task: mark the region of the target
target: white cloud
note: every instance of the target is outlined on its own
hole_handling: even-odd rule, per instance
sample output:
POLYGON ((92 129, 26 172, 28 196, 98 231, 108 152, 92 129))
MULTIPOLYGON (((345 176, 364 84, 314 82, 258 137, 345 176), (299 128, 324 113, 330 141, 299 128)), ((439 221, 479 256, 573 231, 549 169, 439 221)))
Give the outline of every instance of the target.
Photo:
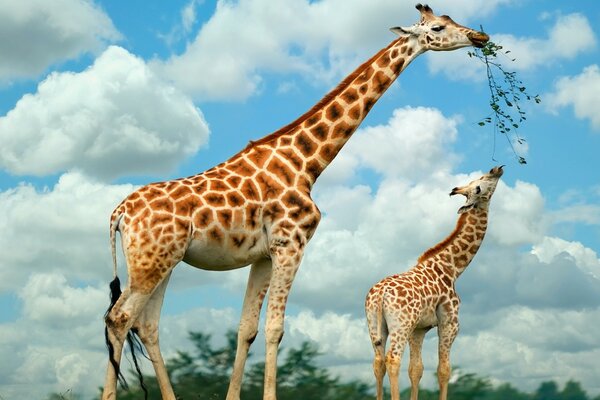
MULTIPOLYGON (((67 280, 62 272, 33 272, 18 294, 23 306, 23 312, 17 320, 0 324, 0 359, 12 361, 0 364, 0 388, 2 396, 8 398, 45 398, 52 392, 65 394, 69 391, 89 397, 97 395, 97 388, 102 385, 108 354, 104 345, 103 328, 103 316, 109 302, 108 289, 103 282, 100 286, 78 286, 67 280)), ((228 329, 236 327, 240 316, 231 309, 194 308, 174 315, 163 316, 161 326, 161 344, 165 358, 173 357, 176 350, 193 350, 187 334, 191 331, 199 331, 212 335, 215 347, 225 345, 223 333, 228 329)), ((153 374, 151 363, 144 358, 140 358, 145 373, 153 374)), ((124 360, 124 368, 129 368, 128 362, 124 360)))
POLYGON ((429 176, 435 173, 440 174, 447 173, 457 162, 459 158, 455 153, 448 151, 448 145, 454 142, 457 136, 457 118, 447 118, 437 109, 421 107, 405 107, 394 110, 392 116, 386 125, 371 126, 360 130, 348 145, 346 150, 342 156, 350 156, 357 157, 360 161, 359 165, 372 169, 387 177, 402 177, 415 180, 429 176), (380 145, 385 142, 385 146, 380 145))
POLYGON ((172 169, 186 157, 195 153, 208 138, 208 128, 201 113, 187 97, 155 76, 141 60, 119 47, 110 47, 86 70, 80 73, 53 73, 39 84, 37 93, 24 96, 6 116, 0 118, 0 139, 3 145, 0 151, 0 165, 15 174, 45 175, 70 170, 81 170, 91 176, 108 178, 137 173, 163 173, 172 169))
POLYGON ((392 116, 385 125, 369 126, 359 129, 319 180, 319 186, 330 184, 350 178, 359 168, 369 168, 384 176, 392 178, 399 177, 417 180, 435 174, 445 175, 459 160, 459 155, 448 150, 449 145, 456 140, 459 117, 447 118, 437 109, 421 107, 405 107, 394 110, 392 116))
POLYGON ((490 207, 490 221, 489 236, 502 245, 525 245, 537 242, 548 228, 548 222, 544 214, 544 198, 538 187, 533 184, 517 180, 513 189, 502 182, 498 186, 490 207))
POLYGON ((493 313, 493 325, 470 334, 460 333, 453 347, 453 359, 455 364, 479 374, 493 376, 496 380, 507 381, 525 390, 532 391, 543 381, 554 380, 562 384, 569 379, 577 380, 591 393, 598 392, 600 388, 597 381, 597 358, 600 353, 597 324, 590 325, 589 321, 599 320, 600 309, 596 308, 569 311, 545 310, 532 310, 526 307, 515 306, 493 313), (475 366, 470 369, 465 366, 475 366))
POLYGON ((84 53, 99 51, 108 42, 113 42, 120 39, 120 35, 113 25, 109 17, 93 1, 79 0, 58 0, 50 2, 42 0, 24 0, 17 2, 0 0, 0 38, 0 52, 2 59, 0 66, 0 82, 21 78, 34 78, 51 65, 64 60, 74 58, 84 53))
POLYGON ((551 263, 560 253, 565 253, 573 258, 577 266, 591 275, 600 281, 600 260, 597 256, 596 252, 591 249, 587 248, 578 242, 570 242, 560 238, 554 237, 544 237, 541 242, 533 246, 531 253, 537 256, 539 260, 547 264, 551 263))
MULTIPOLYGON (((156 60, 153 66, 177 85, 200 99, 245 99, 261 89, 262 73, 269 72, 284 73, 302 73, 312 80, 331 82, 335 78, 350 71, 371 53, 386 45, 393 37, 387 29, 393 26, 410 25, 418 20, 418 14, 413 5, 392 0, 378 1, 377 6, 360 0, 328 0, 317 2, 308 2, 304 0, 287 0, 274 7, 266 0, 233 2, 218 2, 216 12, 207 23, 203 25, 197 36, 187 47, 183 54, 176 55, 165 61, 156 60), (327 54, 327 62, 323 63, 320 58, 323 54, 327 54)), ((506 0, 492 1, 478 1, 481 7, 474 7, 472 2, 462 2, 448 6, 459 23, 466 23, 470 18, 490 13, 506 0)), ((446 13, 447 9, 439 9, 439 13, 446 13)))
POLYGON ((101 290, 92 287, 80 288, 68 287, 66 278, 62 275, 57 274, 39 273, 31 276, 24 288, 20 291, 19 296, 23 303, 23 316, 31 320, 50 326, 63 329, 69 327, 74 328, 80 324, 81 320, 88 320, 91 310, 98 309, 98 305, 106 303, 107 294, 105 289, 101 290))
POLYGON ((23 286, 28 276, 35 272, 47 272, 60 271, 68 274, 70 278, 89 279, 100 279, 107 282, 111 276, 111 266, 108 236, 108 222, 111 211, 134 187, 130 185, 118 185, 112 186, 94 182, 80 174, 70 173, 60 177, 58 183, 51 189, 37 191, 33 186, 24 184, 12 189, 0 193, 0 242, 2 248, 13 250, 0 252, 0 270, 3 277, 0 287, 1 292, 23 286))
POLYGON ((600 115, 597 111, 600 107, 600 67, 596 64, 587 67, 578 75, 561 77, 555 84, 554 91, 545 96, 547 103, 551 110, 556 110, 562 107, 572 106, 576 117, 582 119, 589 119, 593 128, 600 131, 600 115))
POLYGON ((51 392, 65 393, 70 390, 76 393, 95 394, 97 386, 101 384, 103 374, 98 374, 98 366, 105 366, 106 360, 102 334, 103 326, 102 316, 108 304, 108 290, 90 286, 77 287, 72 285, 61 273, 37 273, 32 271, 29 279, 18 294, 23 304, 23 313, 16 321, 0 324, 0 335, 3 339, 0 348, 0 358, 12 360, 5 366, 0 367, 3 378, 2 387, 2 395, 8 398, 43 398, 51 392))
POLYGON ((318 344, 319 350, 326 354, 326 358, 334 358, 338 360, 344 360, 361 361, 370 360, 372 352, 368 343, 370 343, 367 332, 365 322, 361 319, 356 319, 347 314, 341 315, 329 312, 319 317, 315 316, 313 312, 309 311, 302 311, 296 315, 286 318, 286 322, 289 326, 289 333, 292 338, 291 341, 304 341, 309 340, 318 344))
MULTIPOLYGON (((522 71, 540 68, 560 60, 569 60, 582 53, 592 50, 596 45, 596 37, 586 16, 578 13, 574 13, 558 17, 545 38, 519 37, 508 34, 491 34, 491 39, 494 43, 503 46, 503 51, 510 50, 509 54, 497 60, 509 71, 522 71)), ((486 80, 485 65, 475 58, 469 58, 465 52, 473 50, 464 50, 445 54, 428 53, 428 68, 433 73, 444 73, 448 78, 456 80, 486 80)))

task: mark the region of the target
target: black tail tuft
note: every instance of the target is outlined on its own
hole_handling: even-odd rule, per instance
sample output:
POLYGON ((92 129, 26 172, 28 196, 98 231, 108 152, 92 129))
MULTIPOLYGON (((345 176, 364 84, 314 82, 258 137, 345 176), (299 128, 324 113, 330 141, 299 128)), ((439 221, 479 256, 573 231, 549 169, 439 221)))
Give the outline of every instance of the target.
POLYGON ((150 359, 144 352, 144 350, 138 336, 138 331, 133 327, 127 335, 127 341, 130 348, 131 354, 141 387, 144 393, 144 399, 147 400, 148 398, 148 392, 144 382, 143 375, 139 366, 135 352, 136 352, 136 348, 145 358, 150 359))
MULTIPOLYGON (((143 376, 136 355, 136 350, 140 352, 144 357, 148 358, 145 354, 141 343, 138 338, 136 329, 134 328, 129 331, 126 338, 129 346, 136 371, 139 379, 140 385, 144 393, 144 398, 148 400, 148 392, 144 382, 143 376)), ((105 339, 109 354, 109 360, 115 370, 118 380, 124 389, 128 389, 128 384, 120 369, 119 365, 114 358, 114 348, 108 337, 108 328, 105 326, 105 339)), ((116 277, 110 284, 110 305, 105 314, 105 319, 121 295, 120 281, 118 277, 116 277)))
MULTIPOLYGON (((106 345, 108 349, 109 355, 109 360, 112 365, 114 369, 118 379, 123 388, 127 389, 128 385, 121 371, 119 365, 116 361, 114 357, 114 348, 112 343, 110 342, 108 334, 108 328, 105 324, 105 339, 106 345)), ((110 283, 110 304, 105 314, 105 320, 122 293, 120 287, 120 281, 118 277, 114 277, 116 278, 110 283)))

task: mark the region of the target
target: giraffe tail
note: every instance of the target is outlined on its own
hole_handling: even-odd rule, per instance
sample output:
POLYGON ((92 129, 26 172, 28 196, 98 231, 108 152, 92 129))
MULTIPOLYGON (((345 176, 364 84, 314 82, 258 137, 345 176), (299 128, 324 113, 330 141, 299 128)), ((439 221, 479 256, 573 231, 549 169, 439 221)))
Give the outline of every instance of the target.
POLYGON ((376 306, 376 335, 377 341, 376 345, 383 345, 383 325, 385 322, 383 316, 383 293, 380 293, 377 299, 376 306))
POLYGON ((118 214, 116 217, 112 218, 110 229, 110 240, 112 257, 113 265, 113 282, 116 278, 118 281, 117 272, 117 267, 116 244, 116 233, 123 214, 118 214))

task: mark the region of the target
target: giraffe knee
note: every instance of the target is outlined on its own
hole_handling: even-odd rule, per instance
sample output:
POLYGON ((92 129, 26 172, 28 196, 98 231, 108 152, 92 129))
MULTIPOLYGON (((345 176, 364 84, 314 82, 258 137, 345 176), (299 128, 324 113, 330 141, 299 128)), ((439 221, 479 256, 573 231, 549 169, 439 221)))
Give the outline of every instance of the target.
POLYGON ((283 338, 284 333, 283 328, 273 328, 271 329, 267 329, 265 333, 267 343, 274 343, 279 345, 283 338))
POLYGON ((451 368, 449 363, 440 363, 438 367, 437 373, 438 375, 438 381, 441 383, 446 383, 449 381, 451 372, 451 368))
POLYGON ((384 359, 381 355, 377 354, 375 357, 373 364, 373 369, 376 377, 383 377, 386 371, 386 367, 384 359))
POLYGON ((398 375, 400 366, 400 358, 390 352, 387 353, 385 360, 385 365, 386 369, 390 375, 394 376, 398 375))
POLYGON ((410 379, 415 381, 419 381, 422 377, 424 368, 422 362, 414 362, 409 364, 409 368, 408 371, 410 379))

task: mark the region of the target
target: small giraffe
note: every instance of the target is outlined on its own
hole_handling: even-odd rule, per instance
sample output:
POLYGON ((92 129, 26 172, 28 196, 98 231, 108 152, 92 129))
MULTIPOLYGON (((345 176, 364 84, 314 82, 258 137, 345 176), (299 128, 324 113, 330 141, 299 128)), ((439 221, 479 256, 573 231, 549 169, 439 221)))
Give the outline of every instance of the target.
POLYGON ((251 265, 238 333, 237 349, 226 400, 239 400, 244 367, 250 346, 255 338, 263 300, 268 297, 265 326, 266 348, 263 399, 276 400, 276 364, 278 347, 283 335, 284 315, 288 296, 305 248, 320 220, 320 213, 310 194, 314 183, 351 136, 379 98, 413 59, 427 50, 451 50, 468 46, 482 47, 488 40, 488 36, 457 24, 448 16, 435 16, 430 7, 417 4, 421 21, 408 28, 391 28, 399 37, 360 66, 312 108, 294 122, 263 138, 249 143, 246 148, 223 163, 200 174, 181 179, 150 184, 135 191, 119 204, 111 215, 110 232, 114 266, 114 279, 111 284, 111 304, 106 314, 106 342, 110 353, 102 399, 116 398, 117 379, 122 378, 119 367, 124 341, 139 336, 153 364, 163 399, 175 398, 159 348, 158 323, 165 290, 172 270, 181 260, 200 269, 223 271, 251 265), (128 270, 128 282, 122 294, 116 271, 115 244, 117 230, 120 234, 128 270))
POLYGON ((455 187, 449 195, 461 194, 466 197, 466 204, 458 210, 459 216, 455 229, 448 237, 421 255, 416 266, 403 273, 386 277, 371 288, 366 297, 365 308, 370 338, 375 352, 373 368, 377 384, 377 400, 383 400, 383 379, 387 369, 390 382, 392 400, 399 400, 398 374, 405 345, 408 340, 410 350, 410 358, 408 371, 411 384, 411 400, 418 400, 418 385, 423 373, 421 349, 425 334, 434 326, 438 326, 439 348, 438 380, 440 389, 439 400, 446 400, 448 383, 451 369, 449 360, 450 348, 458 332, 458 312, 460 300, 455 291, 454 282, 467 267, 477 252, 482 242, 487 228, 489 203, 504 169, 500 166, 492 168, 489 173, 463 187, 455 187), (390 339, 390 348, 385 355, 385 348, 388 335, 390 339))

